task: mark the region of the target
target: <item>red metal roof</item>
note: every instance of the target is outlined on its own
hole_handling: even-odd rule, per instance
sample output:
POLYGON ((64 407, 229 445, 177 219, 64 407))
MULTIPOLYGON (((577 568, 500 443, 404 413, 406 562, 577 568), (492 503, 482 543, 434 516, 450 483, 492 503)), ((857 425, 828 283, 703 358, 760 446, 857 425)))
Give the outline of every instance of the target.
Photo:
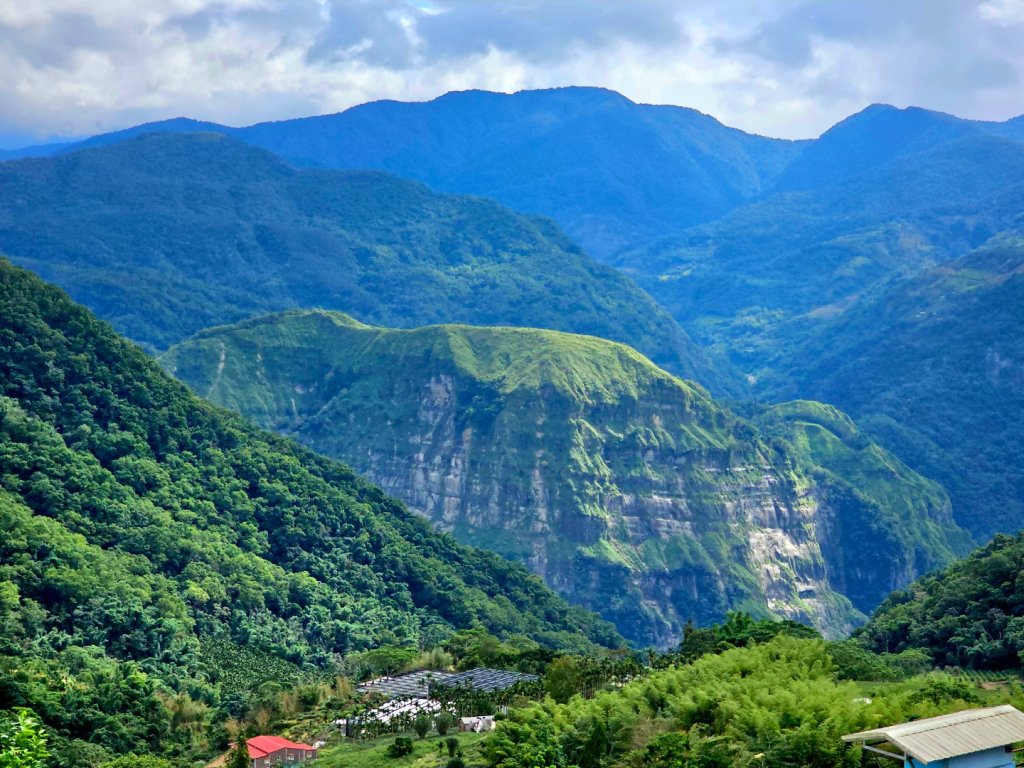
POLYGON ((247 740, 247 748, 251 759, 261 758, 281 749, 289 749, 309 751, 315 750, 313 746, 300 743, 295 743, 283 738, 274 736, 257 736, 247 740))

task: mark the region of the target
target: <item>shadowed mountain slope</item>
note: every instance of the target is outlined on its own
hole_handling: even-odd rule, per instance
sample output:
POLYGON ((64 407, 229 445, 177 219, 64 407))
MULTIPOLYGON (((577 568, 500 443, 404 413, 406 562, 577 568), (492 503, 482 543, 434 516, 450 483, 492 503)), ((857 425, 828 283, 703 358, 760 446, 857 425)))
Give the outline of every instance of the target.
POLYGON ((1013 532, 1024 526, 1024 450, 1018 429, 1024 418, 1024 343, 1019 329, 1024 325, 1024 235, 1007 231, 973 252, 907 279, 884 285, 828 316, 800 318, 779 331, 773 367, 777 371, 763 386, 777 397, 791 397, 797 392, 831 401, 852 413, 865 428, 889 445, 919 471, 942 482, 953 498, 955 514, 962 525, 980 536, 1013 532))

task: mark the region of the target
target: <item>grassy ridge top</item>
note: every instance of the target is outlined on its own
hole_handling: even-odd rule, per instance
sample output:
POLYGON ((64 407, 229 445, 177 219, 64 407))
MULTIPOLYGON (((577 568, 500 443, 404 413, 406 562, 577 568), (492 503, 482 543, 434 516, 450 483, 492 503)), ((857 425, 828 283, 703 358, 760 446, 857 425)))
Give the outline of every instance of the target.
POLYGON ((253 319, 235 325, 208 329, 169 351, 163 360, 172 369, 186 351, 213 344, 218 350, 223 343, 252 343, 284 353, 305 354, 315 346, 332 367, 368 372, 381 365, 412 364, 427 357, 436 362, 450 363, 456 372, 490 385, 502 393, 549 388, 582 402, 613 402, 622 397, 637 398, 655 382, 678 388, 690 398, 703 390, 664 371, 629 346, 595 337, 533 328, 471 326, 459 324, 447 324, 411 329, 393 329, 368 326, 343 313, 323 310, 294 310, 253 319))

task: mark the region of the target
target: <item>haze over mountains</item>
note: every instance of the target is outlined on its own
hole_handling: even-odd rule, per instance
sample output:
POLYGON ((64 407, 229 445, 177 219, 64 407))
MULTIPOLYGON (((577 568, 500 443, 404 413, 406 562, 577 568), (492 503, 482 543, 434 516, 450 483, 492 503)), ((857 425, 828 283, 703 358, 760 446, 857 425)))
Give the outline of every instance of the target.
POLYGON ((272 151, 298 165, 347 169, 375 168, 425 182, 436 190, 487 196, 519 210, 550 216, 589 253, 600 258, 694 223, 713 219, 763 189, 798 151, 802 143, 758 137, 726 126, 694 110, 669 106, 638 105, 615 92, 597 88, 569 88, 504 94, 476 91, 450 93, 426 103, 372 102, 337 114, 236 128, 185 119, 157 122, 71 144, 36 147, 10 153, 10 157, 42 155, 121 140, 145 131, 215 131, 272 151))
POLYGON ((1024 203, 1024 145, 1013 137, 1019 124, 978 124, 924 111, 874 107, 849 119, 820 138, 779 180, 798 191, 778 193, 740 207, 719 220, 620 257, 618 263, 637 278, 701 343, 724 351, 764 398, 811 397, 843 407, 921 472, 947 483, 959 522, 982 537, 1024 525, 1019 495, 1024 478, 1014 458, 1020 444, 1002 428, 1021 419, 1019 380, 991 367, 1013 371, 1022 363, 1010 328, 1019 305, 1003 292, 1013 289, 1024 203), (973 424, 995 425, 979 432, 966 427, 973 424))
MULTIPOLYGON (((505 95, 475 91, 448 94, 426 103, 375 102, 332 115, 233 128, 183 119, 151 124, 73 144, 30 148, 19 154, 58 154, 156 131, 214 131, 269 149, 298 164, 346 168, 373 167, 424 181, 438 189, 491 196, 521 210, 549 215, 583 246, 586 253, 612 262, 646 289, 716 359, 713 365, 647 308, 644 319, 615 319, 634 299, 590 301, 587 319, 567 321, 540 301, 526 313, 467 310, 455 300, 433 312, 402 296, 403 312, 380 311, 350 294, 291 297, 247 308, 228 283, 214 289, 231 308, 220 314, 188 304, 189 326, 172 335, 140 333, 98 304, 121 286, 100 280, 89 298, 82 273, 61 275, 42 258, 36 265, 133 337, 162 348, 204 325, 241 319, 246 313, 308 304, 308 299, 367 321, 395 326, 452 321, 514 323, 596 334, 631 344, 674 372, 695 377, 714 391, 744 397, 741 373, 755 395, 771 399, 806 397, 834 402, 863 420, 874 436, 892 443, 916 469, 952 484, 954 512, 963 525, 983 535, 1024 524, 1017 491, 1024 479, 1014 463, 987 459, 974 492, 961 491, 959 442, 941 414, 950 409, 969 417, 1013 422, 1019 387, 1004 383, 998 396, 963 407, 948 401, 963 389, 954 370, 946 387, 921 395, 922 408, 913 410, 868 405, 899 400, 900 395, 854 374, 870 349, 845 335, 845 318, 860 314, 858 337, 882 337, 903 333, 887 313, 854 308, 871 298, 1019 227, 1024 203, 1024 117, 1000 123, 973 121, 922 109, 873 105, 836 125, 816 140, 795 142, 753 137, 685 108, 640 105, 604 89, 570 88, 505 95), (811 349, 845 349, 845 358, 829 357, 848 372, 841 386, 803 377, 811 349)), ((958 319, 968 336, 985 335, 985 319, 968 315, 958 319)), ((921 382, 936 381, 921 367, 908 366, 904 374, 921 382)), ((22 258, 7 226, 0 240, 16 260, 22 258)), ((256 246, 265 251, 306 249, 278 242, 256 246)), ((190 292, 207 306, 209 286, 192 285, 190 292)), ((149 314, 181 314, 174 303, 149 314)), ((987 455, 1012 455, 989 445, 987 455)), ((982 359, 996 352, 978 347, 982 359)), ((25 257, 43 246, 32 242, 25 257)))

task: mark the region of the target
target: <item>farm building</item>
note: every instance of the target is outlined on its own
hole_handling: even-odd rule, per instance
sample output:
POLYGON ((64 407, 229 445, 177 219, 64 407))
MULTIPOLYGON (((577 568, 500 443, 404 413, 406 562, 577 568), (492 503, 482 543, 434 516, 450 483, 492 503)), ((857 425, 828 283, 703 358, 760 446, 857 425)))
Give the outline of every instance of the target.
POLYGON ((463 717, 459 719, 459 730, 462 732, 473 732, 478 733, 487 732, 495 730, 495 720, 493 716, 482 715, 484 716, 463 717))
POLYGON ((843 736, 844 742, 860 744, 865 750, 902 762, 905 768, 1011 768, 1015 766, 1014 744, 1024 741, 1024 714, 1008 704, 990 708, 968 710, 947 715, 879 728, 843 736))
POLYGON ((317 749, 310 745, 292 742, 286 739, 274 736, 257 736, 247 740, 246 744, 252 768, 269 768, 273 766, 301 764, 316 759, 317 755, 317 749))

